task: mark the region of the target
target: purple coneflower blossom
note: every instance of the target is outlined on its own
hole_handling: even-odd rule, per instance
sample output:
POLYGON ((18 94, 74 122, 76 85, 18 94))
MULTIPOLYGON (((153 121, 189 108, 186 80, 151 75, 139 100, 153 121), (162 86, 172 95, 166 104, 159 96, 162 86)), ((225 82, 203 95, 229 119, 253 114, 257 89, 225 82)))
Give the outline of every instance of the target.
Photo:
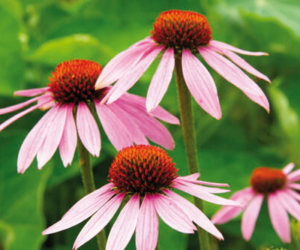
MULTIPOLYGON (((126 93, 116 102, 110 105, 100 104, 103 97, 108 91, 110 87, 106 87, 95 90, 95 83, 97 78, 101 72, 102 68, 98 63, 84 60, 73 60, 58 65, 50 78, 50 82, 47 87, 43 88, 23 90, 15 92, 15 95, 30 97, 35 97, 25 102, 9 107, 0 109, 0 114, 4 114, 18 110, 36 102, 36 104, 12 117, 0 125, 0 131, 21 117, 36 109, 50 109, 40 120, 29 133, 25 139, 20 149, 18 159, 18 172, 23 173, 30 165, 37 155, 38 167, 40 170, 53 155, 59 146, 60 155, 64 166, 71 164, 77 144, 77 133, 84 146, 92 155, 99 156, 101 145, 100 133, 96 122, 90 110, 95 110, 100 120, 102 126, 109 139, 116 149, 120 150, 124 147, 130 146, 134 143, 139 144, 148 144, 147 137, 154 142, 168 149, 174 149, 174 142, 170 133, 156 118, 158 118, 169 123, 179 124, 178 119, 160 107, 156 109, 150 114, 147 113, 145 106, 145 99, 138 96, 126 93)), ((112 71, 110 77, 115 77, 112 71)))
POLYGON ((92 216, 83 228, 75 241, 73 249, 77 249, 92 238, 105 227, 117 211, 125 197, 129 199, 127 203, 122 209, 109 234, 106 247, 107 250, 124 250, 135 230, 136 250, 154 250, 157 244, 158 236, 158 215, 167 225, 180 232, 190 234, 197 230, 193 222, 219 239, 223 239, 221 234, 207 217, 193 204, 173 191, 173 189, 177 189, 209 202, 222 205, 241 206, 239 203, 216 196, 214 193, 223 193, 229 191, 220 188, 200 186, 227 186, 227 184, 212 183, 196 180, 200 177, 198 173, 183 177, 178 176, 175 164, 165 151, 158 147, 146 145, 137 145, 120 150, 115 158, 109 171, 108 179, 110 183, 84 197, 79 201, 63 216, 61 220, 44 231, 43 234, 49 234, 64 230, 77 224, 92 216))
POLYGON ((228 81, 240 89, 253 101, 257 103, 269 111, 269 104, 265 95, 258 85, 243 72, 239 67, 247 71, 258 78, 270 82, 268 77, 259 72, 234 52, 247 55, 258 56, 266 55, 266 53, 260 52, 251 52, 242 50, 218 41, 212 40, 210 27, 206 19, 203 15, 190 11, 173 10, 161 13, 153 25, 154 29, 151 32, 151 36, 144 39, 138 42, 112 59, 104 69, 105 73, 98 78, 96 85, 96 89, 105 87, 116 80, 106 76, 112 71, 124 69, 128 69, 129 73, 121 77, 112 88, 108 94, 104 99, 111 103, 116 100, 125 92, 134 85, 158 55, 162 52, 161 61, 151 82, 147 94, 146 107, 148 111, 154 110, 159 104, 167 90, 172 77, 172 73, 175 65, 175 58, 181 58, 183 76, 190 92, 198 104, 208 113, 217 119, 221 119, 221 111, 216 86, 209 72, 196 56, 199 53, 208 64, 223 77, 228 81))
MULTIPOLYGON (((243 238, 248 241, 252 236, 259 212, 264 199, 265 197, 267 199, 270 218, 275 231, 283 242, 288 243, 291 241, 290 227, 288 213, 289 213, 299 221, 300 221, 300 194, 292 189, 300 190, 300 183, 294 183, 300 180, 300 169, 290 173, 294 167, 294 163, 289 163, 283 170, 265 167, 261 167, 254 170, 251 179, 251 186, 233 194, 232 199, 246 206, 242 219, 241 229, 242 229, 243 238)), ((216 224, 223 224, 240 214, 243 210, 229 207, 224 207, 213 216, 212 222, 216 224)))

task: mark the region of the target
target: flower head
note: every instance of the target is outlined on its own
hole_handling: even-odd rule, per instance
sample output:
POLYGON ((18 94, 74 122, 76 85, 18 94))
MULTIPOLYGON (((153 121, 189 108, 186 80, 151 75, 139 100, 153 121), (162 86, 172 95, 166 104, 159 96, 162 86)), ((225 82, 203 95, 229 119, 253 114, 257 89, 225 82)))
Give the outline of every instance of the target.
MULTIPOLYGON (((101 145, 100 133, 96 122, 92 114, 91 110, 97 113, 104 130, 114 147, 118 150, 131 145, 135 144, 148 144, 146 137, 158 144, 168 149, 172 149, 175 146, 171 135, 168 131, 156 118, 158 118, 169 123, 179 124, 178 119, 159 107, 151 114, 146 113, 144 98, 134 95, 126 93, 116 102, 110 105, 104 103, 100 103, 109 90, 109 86, 95 90, 95 84, 97 77, 101 74, 102 68, 98 63, 84 60, 73 60, 58 65, 50 78, 50 82, 46 88, 23 90, 15 92, 15 95, 30 97, 35 97, 25 102, 9 107, 0 109, 0 115, 18 110, 36 102, 36 104, 12 117, 0 125, 0 131, 19 118, 36 109, 50 109, 41 119, 28 134, 23 143, 19 152, 18 161, 18 172, 23 173, 30 165, 37 155, 38 167, 40 170, 53 155, 58 147, 64 166, 71 164, 77 144, 77 133, 84 146, 93 155, 99 156, 101 145)), ((110 73, 109 77, 114 77, 114 72, 110 73)))
POLYGON ((221 111, 216 86, 209 72, 196 56, 198 52, 209 65, 228 81, 243 91, 250 99, 263 107, 268 111, 269 109, 269 104, 265 95, 258 85, 242 71, 239 67, 247 71, 258 78, 270 82, 267 77, 255 69, 235 53, 257 56, 266 55, 266 53, 260 52, 248 52, 218 41, 212 40, 212 33, 207 20, 203 15, 190 11, 172 10, 161 13, 153 25, 153 29, 150 36, 136 43, 110 61, 103 71, 108 73, 116 69, 124 74, 119 74, 117 78, 112 79, 103 74, 98 78, 96 85, 96 89, 104 87, 118 80, 104 99, 111 103, 118 99, 122 94, 133 86, 160 53, 162 53, 161 61, 153 77, 148 90, 146 104, 147 111, 153 111, 159 104, 167 90, 175 65, 175 57, 182 65, 182 71, 184 79, 189 90, 196 101, 204 110, 217 119, 221 119, 221 111))
MULTIPOLYGON (((300 181, 300 171, 299 169, 293 172, 291 172, 294 167, 294 163, 289 163, 283 170, 265 167, 261 167, 254 170, 250 180, 251 186, 235 193, 231 198, 232 199, 245 205, 245 210, 242 219, 242 233, 245 240, 250 240, 253 233, 260 209, 265 197, 267 199, 270 218, 275 231, 283 242, 288 243, 291 241, 290 228, 288 212, 300 222, 300 203, 300 194, 292 189, 300 190, 300 184, 296 183, 296 182, 300 181)), ((223 224, 230 220, 242 212, 242 210, 234 208, 224 207, 213 216, 212 221, 216 224, 223 224)))
POLYGON ((79 201, 63 216, 61 220, 44 231, 43 234, 51 234, 71 227, 81 222, 92 215, 92 217, 83 228, 75 241, 73 248, 77 249, 88 241, 104 228, 117 211, 126 196, 130 199, 122 209, 115 223, 112 228, 108 237, 106 249, 109 250, 113 249, 124 250, 135 230, 136 240, 136 248, 139 250, 155 250, 158 237, 158 214, 164 222, 177 231, 184 233, 192 233, 197 230, 193 222, 218 238, 223 239, 221 234, 210 221, 197 207, 187 200, 174 192, 172 189, 178 189, 204 200, 217 204, 233 206, 241 206, 240 204, 214 195, 214 193, 223 193, 229 191, 224 189, 212 187, 206 187, 200 185, 213 186, 228 186, 225 184, 213 183, 196 180, 200 174, 194 174, 183 177, 178 176, 175 164, 165 151, 155 146, 143 145, 139 145, 131 147, 125 148, 118 153, 113 162, 109 171, 109 183, 97 190, 89 194, 79 201))

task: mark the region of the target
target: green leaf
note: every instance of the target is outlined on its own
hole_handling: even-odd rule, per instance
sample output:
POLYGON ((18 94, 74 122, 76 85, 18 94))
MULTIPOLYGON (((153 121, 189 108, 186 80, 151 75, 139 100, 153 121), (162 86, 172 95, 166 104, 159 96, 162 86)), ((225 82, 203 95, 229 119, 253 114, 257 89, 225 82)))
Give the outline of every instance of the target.
POLYGON ((300 25, 299 27, 300 19, 300 14, 299 16, 300 8, 300 2, 297 0, 284 0, 286 1, 278 0, 261 0, 251 1, 243 0, 245 1, 235 0, 230 0, 226 1, 221 1, 217 8, 225 10, 230 10, 231 13, 234 7, 236 10, 240 10, 247 13, 254 13, 262 17, 270 18, 274 18, 278 20, 282 24, 289 29, 290 29, 298 36, 300 36, 300 25))
POLYGON ((11 95, 13 91, 18 89, 22 89, 23 84, 23 80, 24 70, 25 64, 22 58, 22 52, 20 44, 18 40, 20 25, 17 19, 9 13, 4 9, 0 7, 0 12, 1 20, 0 31, 1 35, 0 44, 0 56, 1 60, 0 75, 1 82, 0 89, 0 93, 3 95, 11 95))
POLYGON ((50 40, 41 45, 33 54, 29 56, 29 60, 40 63, 53 66, 57 65, 62 62, 74 59, 80 59, 93 60, 98 62, 101 64, 105 64, 112 57, 112 52, 109 47, 101 43, 94 37, 86 34, 78 34, 60 38, 50 40))
POLYGON ((6 146, 0 152, 0 156, 2 163, 0 170, 0 202, 1 206, 0 221, 0 236, 4 249, 15 250, 23 250, 25 245, 27 249, 36 250, 40 249, 42 242, 46 239, 41 234, 44 228, 44 221, 42 213, 42 203, 45 185, 52 169, 48 168, 40 171, 32 167, 27 170, 25 174, 17 174, 16 163, 19 147, 15 147, 20 144, 25 132, 21 131, 1 133, 1 143, 6 146))

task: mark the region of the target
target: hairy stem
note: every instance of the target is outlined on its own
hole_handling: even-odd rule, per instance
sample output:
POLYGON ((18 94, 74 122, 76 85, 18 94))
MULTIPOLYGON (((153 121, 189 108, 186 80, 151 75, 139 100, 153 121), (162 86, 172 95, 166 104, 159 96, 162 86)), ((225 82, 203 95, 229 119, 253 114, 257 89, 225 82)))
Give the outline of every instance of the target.
MULTIPOLYGON (((186 85, 183 75, 182 70, 181 57, 175 57, 175 68, 177 87, 180 109, 181 123, 185 145, 188 163, 189 169, 190 174, 200 172, 200 169, 198 163, 197 148, 196 143, 195 128, 194 123, 193 112, 191 100, 191 95, 186 85)), ((200 243, 200 250, 210 250, 210 246, 209 237, 208 233, 204 230, 197 226, 198 231, 198 235, 200 243)), ((194 197, 194 203, 200 210, 204 211, 203 201, 194 197)))

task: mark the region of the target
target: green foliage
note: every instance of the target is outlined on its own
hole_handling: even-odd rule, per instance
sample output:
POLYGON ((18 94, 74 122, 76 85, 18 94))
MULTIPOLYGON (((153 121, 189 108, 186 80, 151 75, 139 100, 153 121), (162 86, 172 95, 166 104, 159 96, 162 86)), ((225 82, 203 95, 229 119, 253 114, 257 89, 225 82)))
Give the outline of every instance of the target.
MULTIPOLYGON (((154 20, 160 12, 171 9, 187 9, 206 14, 211 25, 214 39, 225 42, 246 50, 269 52, 269 57, 260 58, 243 56, 250 63, 273 80, 272 86, 259 80, 258 84, 265 90, 271 105, 270 115, 252 102, 240 91, 220 77, 208 67, 217 85, 223 114, 223 118, 219 121, 213 119, 194 103, 195 124, 199 150, 199 159, 202 178, 208 181, 229 183, 233 192, 248 186, 249 176, 254 168, 260 166, 272 166, 280 168, 292 161, 300 165, 300 129, 299 125, 300 63, 300 2, 296 0, 259 0, 255 1, 241 0, 216 1, 176 0, 129 1, 107 0, 100 1, 94 0, 42 0, 0 0, 1 31, 0 48, 0 108, 21 102, 22 98, 12 98, 15 90, 45 86, 50 73, 61 61, 78 58, 97 61, 104 66, 112 57, 137 41, 149 35, 154 20)), ((16 167, 18 151, 27 133, 41 117, 42 112, 37 111, 28 115, 0 133, 0 157, 1 161, 0 176, 0 249, 11 250, 31 250, 46 249, 61 250, 70 249, 82 225, 48 237, 40 235, 44 228, 57 221, 83 194, 77 156, 75 155, 72 167, 64 168, 57 153, 41 171, 37 170, 35 161, 24 175, 17 174, 16 167)), ((282 244, 273 230, 265 203, 256 226, 256 230, 250 242, 246 242, 241 238, 239 217, 229 223, 219 227, 226 240, 222 242, 213 240, 218 247, 214 249, 230 250, 241 249, 291 249, 286 245, 282 244)), ((195 249, 197 238, 178 233, 161 222, 159 236, 162 249, 195 249)), ((93 159, 97 188, 106 183, 108 168, 116 152, 102 131, 102 148, 100 159, 93 159)), ((167 125, 175 139, 176 145, 174 151, 169 152, 179 170, 180 175, 188 175, 181 127, 167 125)), ((175 83, 173 79, 161 105, 175 115, 179 115, 175 83)), ((151 79, 158 64, 157 61, 144 75, 136 86, 130 91, 145 96, 151 79)), ((220 207, 206 203, 206 211, 209 217, 220 207)), ((96 245, 94 240, 85 245, 81 249, 94 249, 96 245)), ((10 115, 0 116, 1 123, 11 116, 10 115)), ((134 249, 134 238, 127 248, 134 249)), ((294 234, 294 238, 299 240, 298 234, 294 234)), ((232 192, 223 196, 230 197, 232 192)), ((188 200, 192 196, 185 195, 188 200)))

